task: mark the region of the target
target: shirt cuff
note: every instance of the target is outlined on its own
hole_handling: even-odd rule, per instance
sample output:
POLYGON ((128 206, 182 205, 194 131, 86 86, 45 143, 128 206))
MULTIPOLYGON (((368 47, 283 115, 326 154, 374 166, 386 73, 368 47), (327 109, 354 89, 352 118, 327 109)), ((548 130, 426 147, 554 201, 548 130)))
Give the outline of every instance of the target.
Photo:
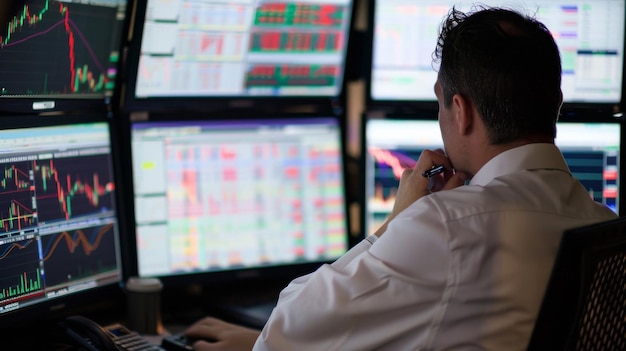
POLYGON ((365 240, 369 242, 372 246, 374 243, 378 238, 378 236, 376 235, 371 235, 365 238, 365 240))

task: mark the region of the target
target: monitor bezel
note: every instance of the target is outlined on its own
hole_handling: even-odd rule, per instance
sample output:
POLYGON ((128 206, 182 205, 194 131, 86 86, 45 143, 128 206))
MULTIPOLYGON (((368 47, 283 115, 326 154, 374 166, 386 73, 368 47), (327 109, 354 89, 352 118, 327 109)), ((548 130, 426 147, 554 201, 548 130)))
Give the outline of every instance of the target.
MULTIPOLYGON (((377 114, 370 115, 364 114, 359 129, 359 133, 360 151, 358 159, 358 165, 361 170, 358 181, 359 183, 359 221, 358 223, 360 231, 363 235, 367 235, 372 228, 368 228, 368 213, 367 204, 368 200, 366 191, 367 175, 366 169, 368 156, 367 151, 367 122, 371 120, 399 120, 432 121, 437 122, 437 113, 435 112, 434 116, 429 112, 425 114, 423 113, 397 115, 393 114, 388 116, 377 114)), ((607 117, 603 114, 599 120, 596 115, 585 116, 578 114, 576 115, 568 115, 560 117, 557 123, 598 123, 615 124, 620 127, 620 156, 619 154, 618 195, 619 201, 617 210, 619 215, 623 215, 626 210, 626 190, 623 181, 626 177, 626 174, 622 174, 622 171, 626 165, 622 151, 626 142, 626 128, 623 126, 626 120, 626 116, 620 115, 607 117)))
POLYGON ((366 236, 378 228, 368 228, 368 222, 369 216, 367 204, 369 200, 367 191, 367 171, 369 155, 367 149, 368 145, 367 140, 367 126, 368 122, 375 120, 417 121, 432 122, 437 124, 437 112, 430 110, 420 110, 420 112, 398 114, 382 115, 378 113, 372 114, 364 114, 359 127, 359 139, 360 151, 358 159, 358 166, 360 170, 358 179, 359 185, 358 191, 359 215, 359 228, 362 235, 366 236))
POLYGON ((148 0, 136 0, 133 24, 128 36, 125 49, 123 79, 120 100, 121 110, 127 113, 142 111, 154 112, 169 111, 184 111, 192 113, 199 113, 210 111, 221 113, 236 111, 240 114, 259 110, 269 114, 282 113, 288 114, 297 113, 323 113, 328 110, 339 114, 345 108, 344 103, 346 94, 347 72, 348 49, 351 45, 356 9, 355 3, 359 0, 350 0, 349 18, 345 34, 347 39, 344 44, 342 72, 339 77, 338 94, 334 95, 321 95, 300 96, 296 95, 284 96, 248 96, 226 95, 204 96, 175 96, 169 97, 163 96, 140 98, 135 95, 144 23, 147 8, 148 0))
MULTIPOLYGON (((124 148, 123 160, 124 164, 122 178, 130 180, 126 183, 125 196, 126 210, 128 214, 124 231, 128 233, 129 238, 126 243, 128 248, 128 268, 125 272, 123 281, 131 277, 139 276, 136 237, 136 230, 134 201, 131 140, 131 124, 138 123, 193 121, 225 122, 240 121, 285 120, 289 119, 302 120, 320 118, 332 118, 337 120, 340 134, 339 143, 342 159, 344 190, 344 206, 347 250, 362 238, 353 236, 350 226, 351 218, 349 209, 347 165, 348 160, 345 137, 346 123, 345 115, 313 114, 309 113, 285 115, 281 114, 252 114, 248 113, 240 114, 189 113, 185 112, 167 113, 158 112, 152 113, 141 112, 124 114, 123 142, 124 148)), ((288 281, 297 277, 311 272, 323 265, 332 262, 333 260, 312 262, 294 262, 272 265, 210 271, 187 272, 179 274, 157 275, 148 277, 160 279, 166 288, 177 289, 192 286, 214 287, 219 286, 223 288, 236 285, 247 285, 272 281, 288 281)))
MULTIPOLYGON (((367 111, 376 111, 382 114, 389 115, 407 115, 427 113, 438 110, 438 100, 416 99, 403 100, 387 99, 376 99, 372 96, 373 80, 372 81, 374 47, 376 2, 381 0, 372 0, 368 2, 368 8, 367 12, 368 24, 365 34, 365 41, 366 43, 364 53, 367 61, 364 74, 365 78, 365 98, 367 111)), ((611 102, 585 102, 569 101, 563 102, 561 109, 561 114, 564 118, 589 119, 601 121, 619 117, 624 110, 624 96, 626 92, 626 42, 626 3, 624 9, 625 15, 624 35, 625 41, 622 50, 622 84, 621 95, 619 101, 611 102)), ((433 38, 433 46, 432 51, 434 52, 437 38, 433 38)), ((425 83, 435 85, 435 81, 425 83)))
POLYGON ((41 114, 39 115, 64 113, 71 114, 89 111, 96 113, 105 113, 110 112, 115 109, 115 104, 118 100, 117 95, 119 91, 121 73, 124 68, 122 65, 123 45, 128 32, 131 21, 134 0, 126 0, 124 15, 121 27, 119 28, 118 49, 119 57, 116 68, 117 72, 114 82, 114 87, 111 92, 102 94, 92 94, 99 96, 95 97, 85 95, 80 97, 74 94, 42 96, 16 96, 0 97, 0 114, 4 115, 13 114, 41 114))
POLYGON ((581 114, 561 116, 557 122, 557 129, 559 124, 571 123, 612 124, 618 125, 620 129, 620 138, 619 143, 620 147, 619 158, 618 189, 618 199, 617 214, 622 217, 626 212, 626 187, 623 182, 626 180, 626 175, 623 171, 626 164, 623 151, 626 144, 626 129, 624 124, 626 120, 626 116, 620 113, 611 116, 601 115, 599 120, 595 114, 585 115, 581 114))
POLYGON ((110 114, 95 112, 84 112, 86 113, 46 115, 18 114, 0 116, 3 130, 28 127, 40 127, 105 122, 109 128, 111 145, 111 155, 113 166, 113 179, 116 184, 115 206, 118 215, 117 232, 119 268, 120 275, 117 281, 104 284, 85 290, 48 299, 11 311, 0 314, 0 328, 21 328, 26 325, 56 323, 61 319, 72 314, 98 314, 109 313, 120 307, 120 302, 123 301, 122 279, 127 268, 125 266, 127 254, 125 245, 126 237, 122 229, 122 224, 124 217, 122 197, 117 189, 121 188, 117 164, 118 145, 115 134, 114 121, 110 114))

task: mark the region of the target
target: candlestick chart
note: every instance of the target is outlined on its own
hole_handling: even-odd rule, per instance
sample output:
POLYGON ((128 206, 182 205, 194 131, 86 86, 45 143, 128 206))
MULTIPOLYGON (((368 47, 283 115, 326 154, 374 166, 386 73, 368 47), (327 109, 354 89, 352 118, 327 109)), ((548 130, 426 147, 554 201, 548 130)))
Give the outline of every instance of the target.
POLYGON ((113 54, 115 47, 118 22, 116 16, 118 9, 112 6, 98 6, 53 0, 31 0, 27 1, 14 1, 8 16, 0 17, 4 22, 0 24, 4 30, 0 32, 0 74, 2 81, 0 88, 0 96, 37 96, 48 95, 63 96, 68 95, 73 97, 81 95, 96 96, 104 95, 107 90, 111 90, 116 67, 117 55, 113 54))
POLYGON ((33 204, 34 192, 32 181, 30 174, 31 166, 30 162, 16 162, 11 164, 5 164, 0 166, 0 194, 0 233, 6 233, 20 231, 37 226, 36 211, 33 204))
POLYGON ((109 155, 91 155, 87 157, 76 157, 39 161, 34 164, 35 182, 37 191, 36 198, 38 210, 38 221, 42 223, 58 220, 64 220, 94 213, 111 211, 114 205, 113 194, 115 188, 108 166, 110 162, 109 155))

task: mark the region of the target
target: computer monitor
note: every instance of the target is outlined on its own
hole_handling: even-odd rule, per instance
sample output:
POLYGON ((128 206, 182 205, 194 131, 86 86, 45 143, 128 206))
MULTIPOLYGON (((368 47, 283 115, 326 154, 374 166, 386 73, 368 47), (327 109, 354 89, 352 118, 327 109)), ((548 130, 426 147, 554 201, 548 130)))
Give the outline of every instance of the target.
POLYGON ((340 256, 348 249, 349 239, 345 196, 342 133, 342 122, 336 117, 263 118, 222 120, 195 119, 182 115, 171 115, 164 119, 131 122, 132 175, 136 250, 136 275, 142 277, 158 277, 168 286, 191 284, 211 285, 272 277, 279 275, 299 275, 340 256))
POLYGON ((404 169, 413 166, 421 153, 425 149, 432 149, 443 148, 443 142, 437 120, 401 119, 386 119, 366 118, 363 122, 362 140, 363 190, 361 230, 365 235, 373 234, 383 223, 391 212, 398 187, 399 180, 404 169))
MULTIPOLYGON (((562 61, 562 86, 565 108, 591 104, 601 107, 606 106, 609 112, 621 101, 624 56, 625 22, 625 0, 570 1, 558 0, 534 0, 525 2, 509 1, 481 1, 477 4, 504 6, 533 14, 549 28, 560 50, 562 61)), ((462 10, 469 10, 476 2, 441 0, 416 1, 404 0, 374 1, 370 10, 372 47, 368 97, 370 105, 398 102, 413 102, 436 108, 433 86, 436 80, 438 67, 433 60, 439 29, 443 19, 453 5, 462 10)))
POLYGON ((106 110, 114 92, 120 54, 119 50, 125 27, 127 0, 106 0, 94 1, 72 0, 4 0, 0 5, 0 71, 0 111, 35 113, 39 112, 64 111, 106 110))
POLYGON ((3 116, 0 134, 0 264, 0 326, 4 328, 22 323, 31 324, 68 313, 82 313, 115 296, 119 292, 122 275, 121 249, 110 126, 106 118, 85 115, 77 116, 32 117, 21 116, 3 116))
MULTIPOLYGON (((345 63, 352 12, 352 0, 261 1, 241 0, 209 1, 187 0, 165 1, 147 0, 139 3, 135 28, 129 51, 129 75, 125 109, 156 111, 164 107, 179 106, 184 109, 199 108, 206 111, 207 104, 242 100, 253 101, 257 98, 286 98, 290 101, 318 98, 329 100, 340 95, 342 91, 345 63)), ((239 104, 230 104, 231 108, 239 104)))
POLYGON ((618 214, 622 213, 620 207, 621 150, 622 128, 619 122, 610 122, 602 123, 592 122, 588 123, 580 122, 558 122, 557 127, 557 136, 555 142, 562 152, 572 174, 588 189, 590 196, 595 200, 606 205, 618 214))
MULTIPOLYGON (((422 151, 426 149, 443 148, 443 143, 437 120, 385 119, 367 119, 364 124, 363 151, 364 179, 362 208, 362 230, 365 235, 371 234, 377 230, 391 212, 402 171, 407 167, 414 165, 422 151)), ((621 124, 617 122, 558 122, 556 144, 561 150, 571 172, 589 191, 590 197, 607 206, 617 213, 620 213, 620 170, 621 124)))

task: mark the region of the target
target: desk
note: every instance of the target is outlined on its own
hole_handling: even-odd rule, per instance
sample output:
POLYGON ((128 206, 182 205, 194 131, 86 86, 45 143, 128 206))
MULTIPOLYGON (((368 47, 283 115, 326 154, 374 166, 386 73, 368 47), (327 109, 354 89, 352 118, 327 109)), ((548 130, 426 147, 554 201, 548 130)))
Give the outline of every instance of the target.
MULTIPOLYGON (((267 305, 268 301, 276 301, 279 292, 286 283, 285 281, 276 281, 254 286, 234 284, 228 287, 224 287, 218 291, 196 287, 183 287, 164 289, 162 299, 162 319, 165 331, 160 335, 143 335, 154 344, 159 345, 163 336, 174 334, 181 332, 191 324, 209 315, 234 323, 257 329, 261 329, 272 308, 267 305), (252 304, 236 305, 240 301, 247 300, 251 296, 252 304), (255 307, 254 302, 266 302, 266 306, 259 306, 255 307)), ((0 350, 28 350, 74 351, 79 349, 72 343, 58 323, 67 315, 78 314, 89 318, 101 325, 110 325, 116 323, 126 325, 126 308, 123 294, 116 296, 113 305, 108 304, 93 311, 68 311, 61 317, 44 316, 40 319, 0 330, 0 350)))

